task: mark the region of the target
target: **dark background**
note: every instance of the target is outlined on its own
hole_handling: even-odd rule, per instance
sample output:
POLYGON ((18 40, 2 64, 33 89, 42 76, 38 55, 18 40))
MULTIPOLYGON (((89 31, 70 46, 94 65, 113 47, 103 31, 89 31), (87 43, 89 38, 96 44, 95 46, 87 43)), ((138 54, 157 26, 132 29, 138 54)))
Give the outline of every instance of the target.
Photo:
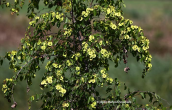
MULTIPOLYGON (((143 80, 141 77, 143 66, 143 64, 138 62, 130 55, 128 61, 128 65, 131 69, 127 75, 123 70, 125 66, 122 61, 116 69, 111 61, 110 64, 110 68, 109 73, 112 78, 118 78, 121 83, 121 90, 123 90, 123 82, 126 82, 127 86, 131 88, 132 91, 137 90, 144 91, 148 91, 155 92, 172 105, 172 59, 171 55, 172 51, 172 1, 168 0, 124 0, 125 4, 126 4, 126 8, 124 8, 124 16, 125 18, 133 20, 134 24, 142 27, 143 30, 146 37, 150 39, 150 51, 153 57, 152 63, 153 65, 152 69, 143 80)), ((29 24, 28 23, 29 21, 26 16, 27 10, 27 3, 20 12, 21 16, 11 15, 10 14, 9 8, 3 9, 0 6, 0 55, 3 56, 8 51, 15 50, 19 47, 20 39, 24 37, 25 30, 29 24)), ((28 106, 27 105, 27 99, 31 95, 35 93, 40 93, 39 85, 41 81, 41 77, 44 72, 44 67, 46 63, 44 63, 42 69, 35 74, 37 75, 31 87, 31 90, 27 96, 26 89, 26 81, 19 82, 15 88, 14 96, 18 104, 16 110, 26 110, 28 106)), ((3 82, 3 79, 12 77, 15 73, 9 69, 9 65, 6 60, 1 68, 0 66, 0 81, 3 82)), ((10 106, 12 105, 5 99, 2 91, 0 91, 0 104, 2 110, 11 110, 10 106)), ((33 102, 31 110, 38 110, 42 102, 33 102)), ((149 98, 147 95, 147 99, 143 100, 142 101, 141 97, 137 97, 137 101, 141 104, 145 104, 148 103, 149 98)), ((101 93, 102 96, 106 96, 105 91, 105 87, 96 89, 103 91, 101 93)), ((40 10, 44 7, 43 3, 40 3, 40 10)), ((163 101, 163 104, 167 106, 167 102, 163 101)), ((54 27, 52 31, 56 31, 57 28, 54 27)), ((0 86, 2 89, 2 82, 0 86)), ((46 10, 42 12, 46 12, 46 10)), ((122 93, 125 94, 125 92, 122 93)))

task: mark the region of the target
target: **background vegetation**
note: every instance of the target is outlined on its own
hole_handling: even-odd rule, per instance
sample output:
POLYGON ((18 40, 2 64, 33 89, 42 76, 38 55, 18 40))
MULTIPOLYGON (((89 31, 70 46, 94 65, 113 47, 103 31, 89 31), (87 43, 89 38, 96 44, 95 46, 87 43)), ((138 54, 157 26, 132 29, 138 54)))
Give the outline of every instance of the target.
MULTIPOLYGON (((125 0, 126 7, 124 10, 124 17, 133 20, 135 24, 142 27, 144 31, 146 37, 150 38, 150 51, 153 57, 152 61, 153 67, 151 71, 147 75, 143 80, 141 77, 143 66, 142 64, 137 62, 130 54, 128 60, 128 65, 131 69, 128 74, 123 71, 124 67, 125 67, 123 63, 120 64, 116 69, 111 61, 110 66, 109 74, 114 78, 118 78, 121 83, 121 88, 123 88, 123 83, 121 82, 126 82, 127 86, 131 88, 131 91, 135 90, 146 91, 150 91, 155 92, 172 105, 172 60, 171 55, 172 51, 171 46, 172 48, 171 40, 172 42, 172 24, 171 26, 172 18, 172 1, 160 1, 154 0, 150 1, 142 0, 125 0)), ((9 10, 0 8, 0 55, 3 56, 8 51, 15 50, 18 46, 22 37, 24 37, 25 30, 27 27, 29 21, 25 15, 27 14, 27 3, 20 12, 21 16, 11 15, 10 14, 9 10)), ((16 86, 14 96, 18 104, 16 110, 23 110, 27 109, 27 100, 28 96, 26 95, 31 95, 35 92, 40 92, 39 86, 41 79, 41 77, 44 72, 44 65, 47 63, 44 63, 41 70, 36 73, 36 78, 35 78, 31 87, 31 91, 27 94, 26 84, 27 83, 23 81, 16 86)), ((5 78, 9 78, 13 76, 14 72, 9 69, 9 64, 5 61, 4 64, 0 69, 0 81, 2 82, 5 78)), ((2 91, 0 91, 0 101, 1 109, 11 110, 10 105, 11 105, 4 97, 2 91)), ((42 102, 32 103, 32 110, 38 110, 42 102)), ((137 101, 144 104, 148 102, 149 99, 141 100, 141 97, 138 97, 137 101)), ((103 88, 96 88, 101 91, 101 95, 106 96, 105 92, 103 88)), ((40 4, 40 9, 45 8, 41 2, 40 4)), ((55 32, 57 29, 56 27, 51 30, 55 32)), ((45 10, 40 13, 42 13, 49 10, 45 10)), ((164 100, 164 105, 168 106, 167 105, 164 100)), ((0 87, 2 87, 2 83, 0 83, 0 87)), ((125 95, 125 92, 121 93, 125 95)))

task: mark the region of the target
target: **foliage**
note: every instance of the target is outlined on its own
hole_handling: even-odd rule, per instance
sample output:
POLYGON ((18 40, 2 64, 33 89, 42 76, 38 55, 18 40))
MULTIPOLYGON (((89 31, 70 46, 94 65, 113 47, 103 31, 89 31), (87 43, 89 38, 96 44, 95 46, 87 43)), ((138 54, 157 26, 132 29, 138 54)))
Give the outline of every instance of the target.
MULTIPOLYGON (((89 1, 81 0, 44 0, 44 4, 49 8, 56 7, 54 11, 37 16, 38 13, 34 12, 34 8, 39 9, 39 4, 40 0, 33 0, 29 2, 28 13, 28 18, 31 20, 30 25, 26 31, 25 38, 21 39, 21 48, 17 51, 14 50, 6 54, 0 61, 1 65, 2 65, 4 59, 9 59, 10 69, 13 69, 16 74, 12 78, 4 80, 3 85, 3 90, 6 98, 10 101, 12 97, 14 104, 10 107, 14 108, 17 104, 15 101, 13 96, 14 88, 18 81, 26 80, 27 84, 27 92, 31 91, 28 87, 32 85, 32 79, 36 77, 35 73, 40 69, 40 62, 43 63, 46 58, 50 60, 45 67, 46 71, 43 76, 40 85, 40 89, 48 89, 49 91, 31 96, 28 102, 31 109, 31 102, 34 100, 42 100, 43 102, 41 108, 45 109, 110 109, 116 108, 117 109, 133 109, 145 106, 136 103, 135 98, 136 95, 141 95, 144 100, 147 94, 150 98, 150 102, 156 103, 158 104, 150 107, 146 106, 144 107, 154 109, 159 108, 164 108, 160 101, 161 99, 156 93, 147 91, 137 91, 131 92, 129 88, 125 87, 128 92, 125 96, 121 96, 121 90, 119 89, 120 83, 117 78, 113 79, 107 74, 109 67, 108 59, 114 62, 116 68, 122 59, 126 66, 123 71, 127 72, 131 69, 127 65, 127 53, 130 52, 139 61, 143 62, 145 66, 142 75, 143 79, 147 71, 151 69, 152 66, 151 61, 152 56, 148 53, 149 45, 149 40, 144 35, 141 28, 132 24, 132 21, 123 17, 122 6, 125 6, 122 0, 111 1, 103 0, 87 0, 89 1), (109 93, 112 89, 111 84, 115 83, 115 94, 111 94, 105 98, 100 97, 99 92, 95 90, 95 87, 101 87, 105 84, 109 85, 105 92, 109 93), (53 26, 62 27, 57 33, 48 33, 53 26), (70 77, 66 77, 65 72, 70 69, 70 77), (33 34, 31 36, 30 28, 35 27, 33 34), (97 19, 100 15, 104 15, 104 19, 97 19), (102 101, 110 101, 102 105, 102 101), (111 101, 116 101, 119 103, 111 103, 111 101)), ((11 9, 11 13, 12 15, 19 12, 19 2, 21 7, 24 3, 24 0, 15 0, 14 5, 11 9)), ((11 7, 12 5, 8 2, 3 1, 2 6, 11 7)))

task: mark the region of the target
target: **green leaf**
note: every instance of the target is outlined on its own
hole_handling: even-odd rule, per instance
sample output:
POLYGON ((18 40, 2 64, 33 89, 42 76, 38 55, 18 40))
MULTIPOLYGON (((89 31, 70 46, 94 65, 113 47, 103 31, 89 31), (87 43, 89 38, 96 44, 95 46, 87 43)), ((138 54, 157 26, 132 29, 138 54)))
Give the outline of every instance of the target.
POLYGON ((80 61, 82 61, 82 57, 80 57, 80 61))
POLYGON ((140 94, 142 97, 143 100, 145 98, 145 94, 141 92, 140 94))
POLYGON ((124 82, 124 90, 128 89, 127 88, 127 87, 124 82))
POLYGON ((97 11, 95 10, 93 10, 93 15, 96 16, 97 15, 97 11))
POLYGON ((56 26, 59 28, 60 26, 60 22, 57 22, 56 26))
POLYGON ((65 18, 65 23, 68 23, 68 17, 65 18))

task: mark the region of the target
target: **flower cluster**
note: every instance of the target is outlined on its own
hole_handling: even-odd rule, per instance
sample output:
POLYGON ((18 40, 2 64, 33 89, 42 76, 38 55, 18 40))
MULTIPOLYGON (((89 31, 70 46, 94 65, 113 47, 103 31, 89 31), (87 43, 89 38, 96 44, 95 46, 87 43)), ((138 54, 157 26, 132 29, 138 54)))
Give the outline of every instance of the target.
MULTIPOLYGON (((3 90, 5 94, 7 90, 10 90, 10 88, 8 88, 6 84, 3 84, 2 88, 2 92, 3 90)), ((5 81, 8 82, 8 81, 11 82, 14 80, 10 78, 11 79, 6 78, 5 81)))
POLYGON ((106 81, 110 83, 113 83, 113 79, 109 77, 107 77, 106 81))
POLYGON ((51 64, 53 65, 53 67, 57 68, 61 68, 62 65, 59 65, 55 63, 51 64))
POLYGON ((85 52, 86 50, 90 57, 90 60, 91 60, 96 57, 96 50, 94 48, 92 49, 91 48, 88 48, 88 44, 85 42, 82 43, 82 46, 83 46, 83 51, 85 52), (88 48, 88 49, 87 49, 88 48))
MULTIPOLYGON (((61 14, 57 12, 56 11, 56 16, 55 14, 56 19, 60 20, 61 23, 63 20, 63 13, 61 14)), ((54 14, 53 12, 52 17, 54 14)))
POLYGON ((69 107, 69 103, 64 103, 63 102, 62 107, 66 108, 64 107, 69 107))
POLYGON ((116 25, 111 22, 109 26, 113 29, 115 30, 116 29, 116 25))
POLYGON ((129 35, 125 35, 124 38, 125 39, 129 39, 130 38, 129 35))
POLYGON ((91 104, 91 108, 97 108, 95 107, 97 103, 95 101, 91 104))
POLYGON ((91 43, 94 38, 94 36, 92 35, 89 36, 89 41, 91 41, 91 43))
POLYGON ((90 60, 91 60, 96 57, 96 51, 93 47, 93 49, 89 48, 88 49, 87 51, 90 56, 90 60))
POLYGON ((62 85, 58 84, 55 86, 58 91, 60 92, 62 97, 63 97, 66 92, 66 89, 63 88, 62 85))
POLYGON ((71 60, 67 60, 66 63, 68 66, 74 65, 69 61, 71 60))
MULTIPOLYGON (((121 15, 121 13, 120 12, 116 12, 116 11, 114 6, 109 6, 109 8, 107 8, 106 14, 109 15, 111 16, 109 17, 115 17, 116 16, 120 17, 121 15)), ((106 10, 106 9, 105 8, 105 10, 106 10)))
POLYGON ((84 82, 84 78, 82 77, 81 76, 81 81, 84 82))
POLYGON ((141 40, 143 48, 143 50, 147 51, 145 50, 149 49, 149 43, 150 43, 148 39, 145 38, 147 37, 141 36, 141 40))
POLYGON ((87 82, 89 83, 95 83, 95 79, 92 79, 87 82))
POLYGON ((52 77, 54 76, 47 76, 49 77, 45 77, 47 78, 45 79, 41 82, 41 85, 47 86, 47 84, 52 84, 53 80, 52 82, 52 77))
POLYGON ((150 55, 144 59, 147 60, 145 61, 151 62, 152 58, 152 56, 150 55))
POLYGON ((77 73, 75 74, 79 75, 80 73, 80 67, 77 66, 76 69, 77 73))
POLYGON ((62 82, 63 80, 62 71, 60 70, 59 69, 56 73, 58 79, 59 78, 62 82))
POLYGON ((106 78, 107 76, 105 73, 106 68, 105 70, 105 68, 100 71, 101 72, 102 78, 106 78))
POLYGON ((78 56, 79 57, 82 55, 78 52, 72 55, 74 56, 70 57, 73 58, 75 55, 75 60, 78 60, 78 56))
POLYGON ((42 44, 41 49, 45 51, 47 43, 46 42, 45 40, 44 42, 40 43, 42 44))
POLYGON ((131 48, 135 51, 136 51, 140 52, 140 48, 136 45, 135 45, 131 48))
POLYGON ((36 22, 37 21, 31 21, 29 22, 30 26, 34 26, 36 22))
POLYGON ((82 16, 87 17, 92 10, 93 12, 93 9, 91 8, 87 8, 86 11, 82 11, 82 16))
POLYGON ((109 52, 105 49, 101 49, 101 53, 105 59, 107 57, 108 59, 111 54, 111 52, 109 52))
POLYGON ((70 29, 65 28, 64 31, 65 29, 64 36, 70 36, 72 31, 71 27, 70 29))

